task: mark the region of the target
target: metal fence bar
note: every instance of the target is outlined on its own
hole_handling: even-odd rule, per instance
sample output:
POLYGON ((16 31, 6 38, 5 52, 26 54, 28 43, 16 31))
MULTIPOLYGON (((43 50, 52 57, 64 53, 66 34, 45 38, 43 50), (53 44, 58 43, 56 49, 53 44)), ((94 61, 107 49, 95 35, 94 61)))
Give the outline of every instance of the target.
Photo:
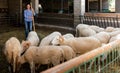
POLYGON ((91 16, 80 16, 80 19, 82 19, 82 17, 84 17, 84 19, 79 21, 83 21, 84 24, 95 25, 105 28, 109 26, 116 27, 120 27, 119 22, 119 17, 115 16, 117 17, 103 17, 91 16))
POLYGON ((42 72, 40 73, 91 73, 89 72, 94 73, 116 73, 119 71, 115 70, 108 70, 111 69, 114 65, 115 67, 116 60, 118 60, 120 58, 119 53, 120 45, 119 47, 120 43, 120 40, 118 40, 113 42, 112 42, 106 45, 91 51, 75 58, 70 60, 71 61, 68 61, 62 64, 56 66, 52 68, 42 72), (94 59, 94 62, 91 68, 90 69, 89 71, 88 67, 89 65, 87 64, 91 63, 91 59, 93 61, 94 59), (102 61, 101 60, 102 58, 101 57, 105 58, 104 57, 106 54, 106 58, 102 61), (79 68, 79 72, 78 70, 79 68))
POLYGON ((14 16, 0 16, 0 24, 9 24, 17 22, 16 21, 16 17, 14 16))
POLYGON ((116 17, 116 21, 117 19, 116 25, 117 23, 118 27, 120 27, 119 20, 120 19, 117 15, 116 17))

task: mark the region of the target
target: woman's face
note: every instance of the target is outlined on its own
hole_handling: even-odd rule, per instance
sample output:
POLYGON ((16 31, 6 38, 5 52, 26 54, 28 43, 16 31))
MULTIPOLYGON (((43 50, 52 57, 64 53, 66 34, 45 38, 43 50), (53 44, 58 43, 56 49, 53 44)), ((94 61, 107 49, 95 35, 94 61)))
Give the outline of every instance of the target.
POLYGON ((27 8, 28 9, 30 9, 30 5, 28 3, 27 8))

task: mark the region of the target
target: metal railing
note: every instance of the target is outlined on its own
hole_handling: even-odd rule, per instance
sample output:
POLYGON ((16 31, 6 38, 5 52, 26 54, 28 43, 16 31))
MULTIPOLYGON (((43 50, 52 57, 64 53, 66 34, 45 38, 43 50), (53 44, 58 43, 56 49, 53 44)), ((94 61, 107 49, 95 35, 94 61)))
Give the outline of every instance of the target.
POLYGON ((56 66, 52 68, 42 72, 40 73, 120 73, 119 63, 120 65, 119 61, 120 55, 119 57, 120 50, 119 52, 120 48, 120 40, 119 40, 112 42, 108 44, 96 49, 84 54, 77 57, 66 62, 56 66))
POLYGON ((80 16, 80 23, 82 23, 92 25, 97 25, 97 26, 105 28, 109 26, 116 27, 120 27, 119 21, 120 23, 120 18, 118 16, 114 17, 106 17, 92 16, 88 16, 84 15, 86 16, 80 16))
POLYGON ((14 24, 12 23, 16 24, 17 23, 16 20, 16 16, 0 16, 0 24, 14 24))

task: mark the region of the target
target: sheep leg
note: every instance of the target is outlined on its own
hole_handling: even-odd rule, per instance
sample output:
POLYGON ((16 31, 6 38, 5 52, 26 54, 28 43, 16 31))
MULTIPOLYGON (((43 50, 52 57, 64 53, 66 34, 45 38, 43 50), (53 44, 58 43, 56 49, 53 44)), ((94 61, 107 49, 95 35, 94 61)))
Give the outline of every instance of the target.
POLYGON ((16 57, 13 57, 13 72, 16 73, 17 63, 18 56, 14 56, 16 57))
POLYGON ((19 72, 21 65, 18 61, 18 57, 17 56, 16 67, 16 73, 20 73, 19 72))
POLYGON ((13 66, 9 63, 8 69, 10 73, 13 73, 13 66))
POLYGON ((35 70, 39 69, 40 65, 41 64, 37 64, 35 67, 35 70))
POLYGON ((53 64, 49 63, 51 64, 48 64, 47 68, 49 69, 49 68, 53 67, 53 64))
POLYGON ((76 31, 76 32, 75 36, 78 37, 79 37, 79 32, 77 28, 76 31))
POLYGON ((32 62, 30 63, 31 73, 35 73, 35 64, 32 62))

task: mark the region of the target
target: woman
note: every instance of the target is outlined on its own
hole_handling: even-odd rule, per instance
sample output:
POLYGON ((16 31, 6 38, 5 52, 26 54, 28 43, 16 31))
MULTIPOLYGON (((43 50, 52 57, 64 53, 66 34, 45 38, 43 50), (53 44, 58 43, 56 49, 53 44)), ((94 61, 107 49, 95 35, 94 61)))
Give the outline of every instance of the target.
POLYGON ((32 17, 36 14, 34 14, 34 10, 31 8, 30 4, 27 4, 27 8, 28 9, 24 10, 24 16, 25 28, 25 35, 27 39, 27 37, 29 32, 32 31, 32 22, 34 17, 32 17))

